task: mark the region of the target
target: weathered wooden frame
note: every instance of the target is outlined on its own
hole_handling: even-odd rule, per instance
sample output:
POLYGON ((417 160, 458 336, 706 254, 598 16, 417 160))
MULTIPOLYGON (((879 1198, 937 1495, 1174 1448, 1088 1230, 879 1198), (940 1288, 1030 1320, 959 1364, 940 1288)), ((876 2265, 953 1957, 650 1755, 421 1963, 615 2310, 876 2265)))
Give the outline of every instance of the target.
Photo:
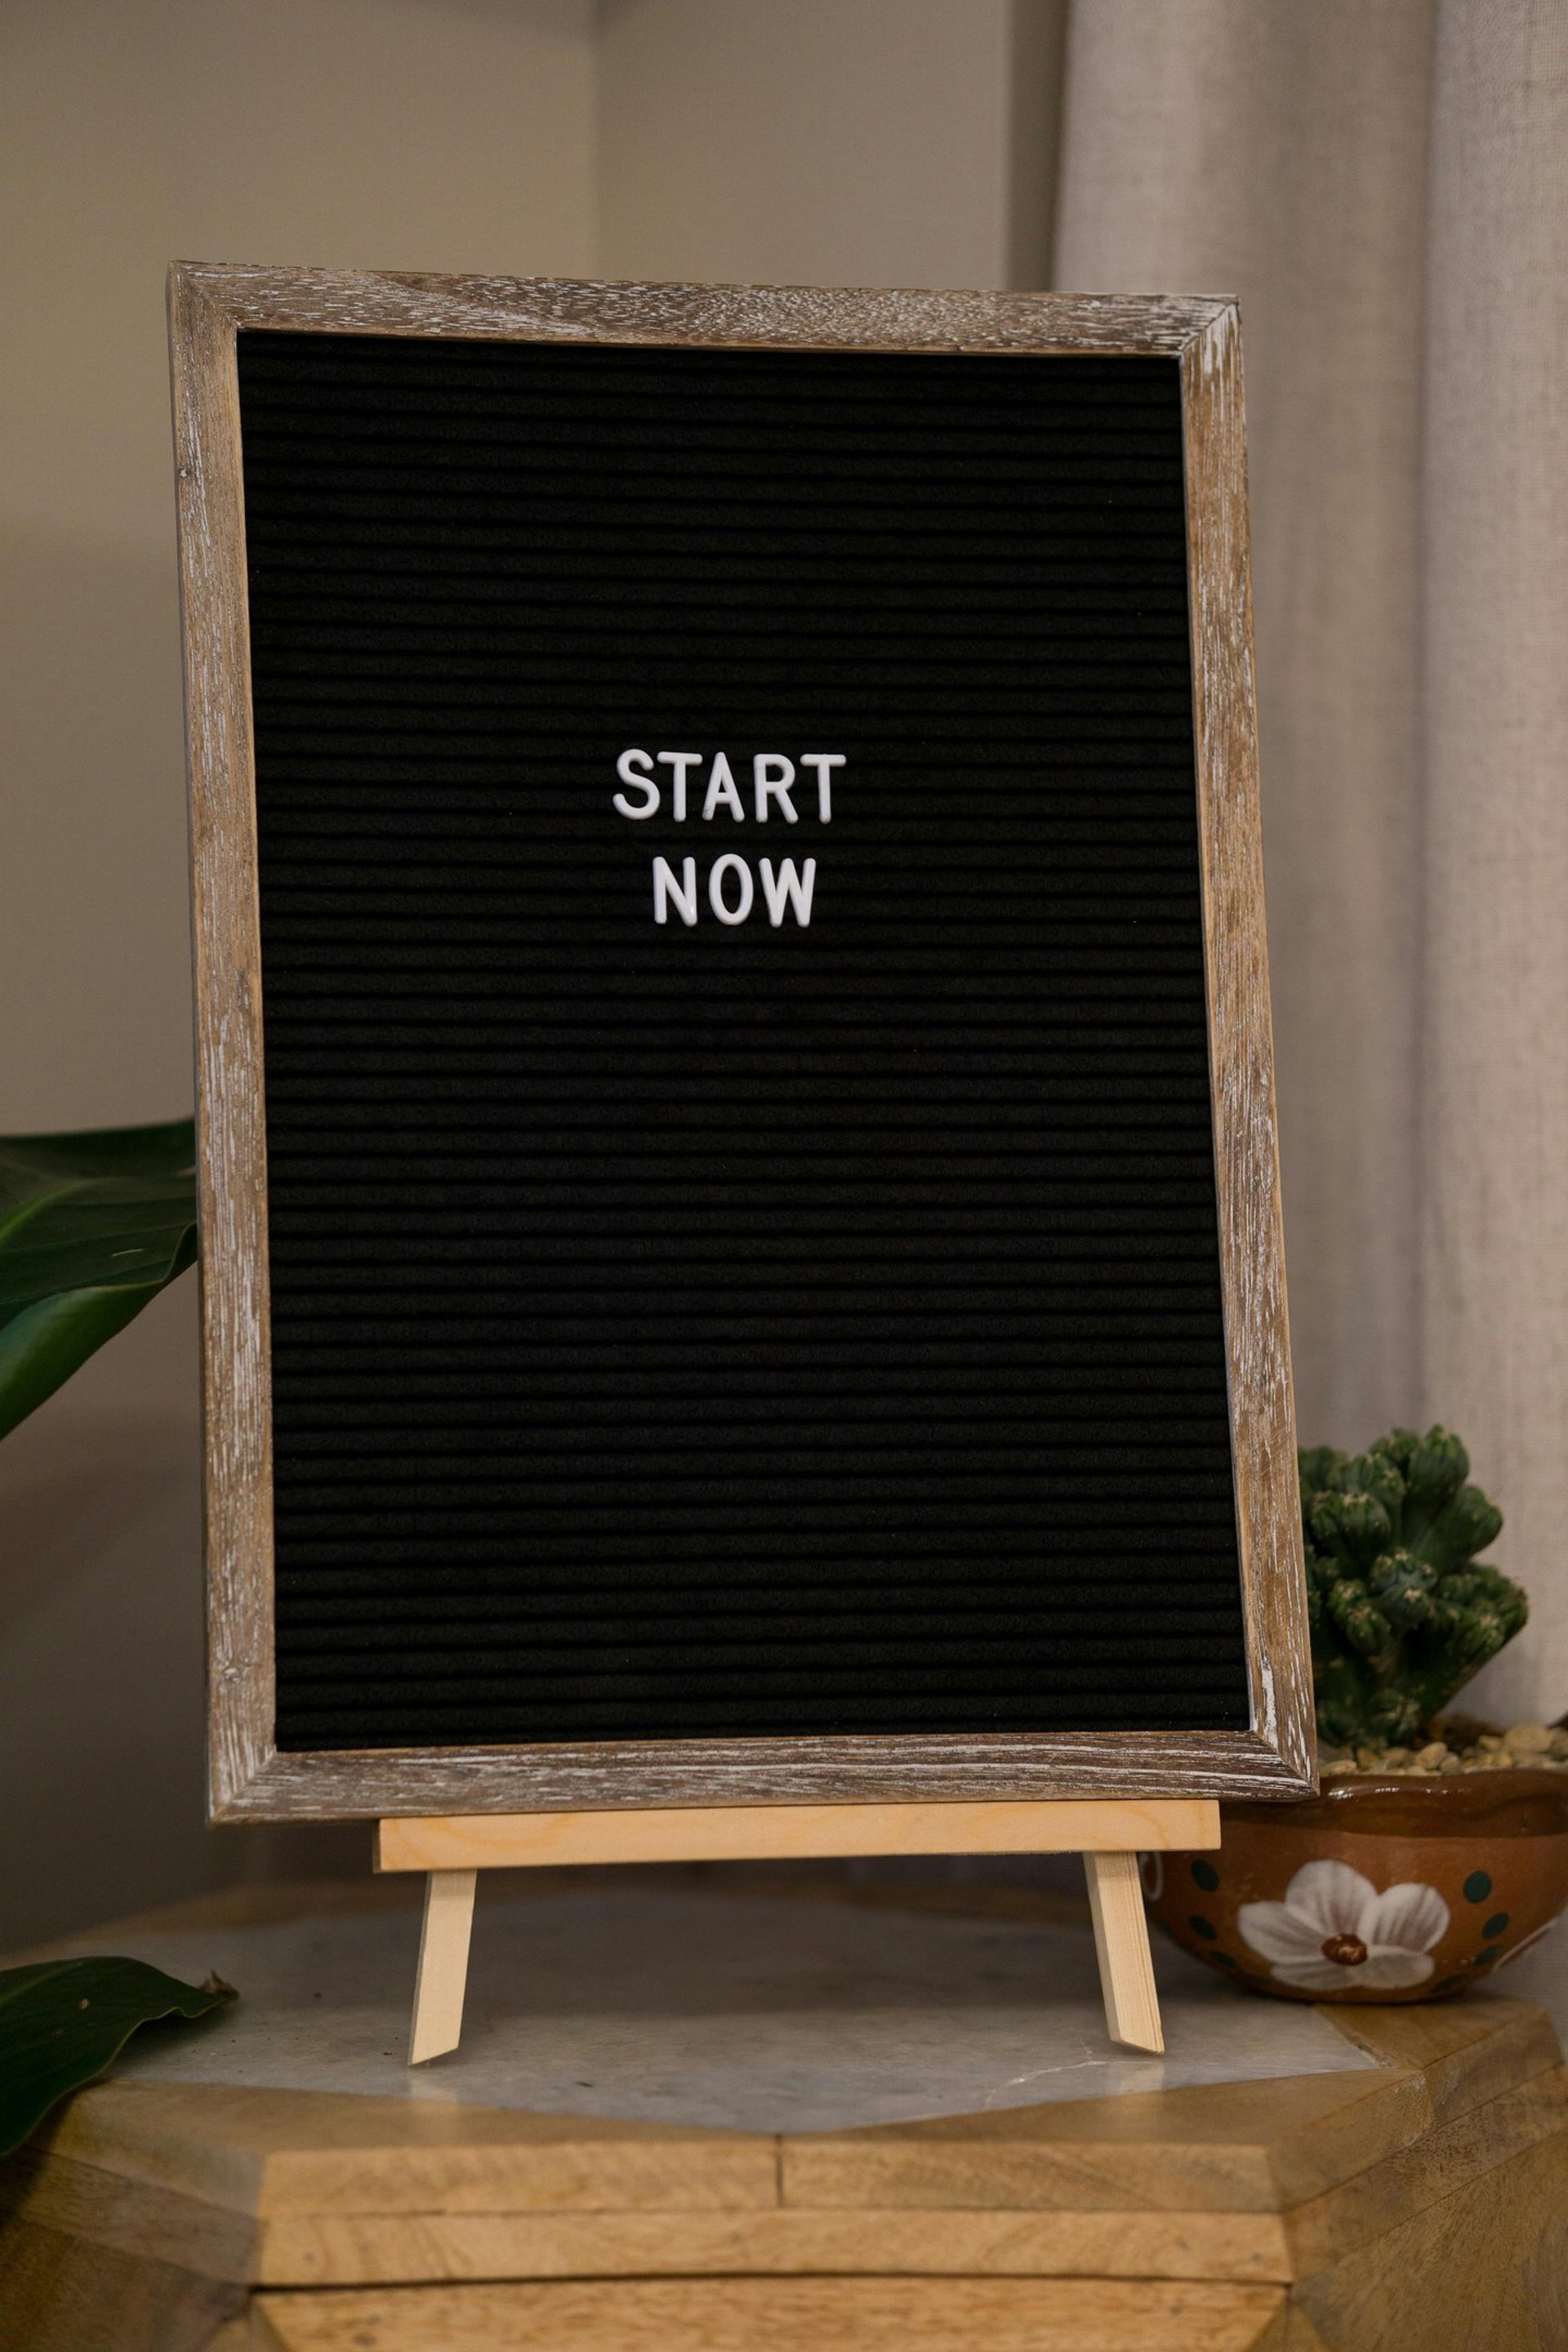
POLYGON ((1237 308, 1223 299, 588 284, 175 264, 170 295, 193 873, 202 1281, 210 1811, 219 1821, 754 1804, 1100 1798, 1291 1797, 1313 1787, 1314 1744, 1279 1202, 1256 746, 1241 363, 1237 308), (1184 409, 1195 737, 1218 1209, 1251 1725, 1247 1731, 697 1739, 280 1753, 274 1743, 274 1644, 266 1141, 247 578, 236 341, 240 328, 489 339, 1034 355, 1159 354, 1179 360, 1184 409))

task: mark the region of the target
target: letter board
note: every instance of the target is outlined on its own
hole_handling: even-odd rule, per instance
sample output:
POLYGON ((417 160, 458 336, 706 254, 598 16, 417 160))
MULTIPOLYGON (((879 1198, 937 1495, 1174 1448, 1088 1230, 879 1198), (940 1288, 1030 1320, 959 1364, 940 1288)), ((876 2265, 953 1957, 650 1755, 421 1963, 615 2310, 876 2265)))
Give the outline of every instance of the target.
POLYGON ((174 294, 196 907, 215 1807, 227 1816, 875 1795, 1289 1792, 1311 1772, 1259 883, 1236 320, 1224 303, 565 287, 184 268, 174 294))

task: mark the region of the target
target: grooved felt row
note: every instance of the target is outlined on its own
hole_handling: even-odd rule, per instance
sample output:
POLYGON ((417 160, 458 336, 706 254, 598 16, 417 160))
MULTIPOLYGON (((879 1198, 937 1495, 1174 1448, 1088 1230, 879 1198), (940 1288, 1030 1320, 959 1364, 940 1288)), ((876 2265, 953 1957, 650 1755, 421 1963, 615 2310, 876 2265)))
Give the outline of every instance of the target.
POLYGON ((1215 1223, 1188 657, 1181 418, 1174 362, 489 344, 267 331, 238 338, 256 723, 272 1292, 279 1744, 286 1748, 681 1735, 1245 1726, 1247 1714, 1215 1223), (687 818, 627 819, 611 803, 625 749, 695 751, 687 818), (809 919, 769 921, 761 862, 816 860, 809 919), (654 921, 653 860, 693 859, 695 920, 654 921), (751 762, 773 751, 797 764, 793 806, 756 820, 751 762), (745 862, 752 912, 718 920, 707 877, 726 852, 745 862), (842 753, 824 824, 805 753, 842 753), (700 814, 718 751, 737 785, 700 814))

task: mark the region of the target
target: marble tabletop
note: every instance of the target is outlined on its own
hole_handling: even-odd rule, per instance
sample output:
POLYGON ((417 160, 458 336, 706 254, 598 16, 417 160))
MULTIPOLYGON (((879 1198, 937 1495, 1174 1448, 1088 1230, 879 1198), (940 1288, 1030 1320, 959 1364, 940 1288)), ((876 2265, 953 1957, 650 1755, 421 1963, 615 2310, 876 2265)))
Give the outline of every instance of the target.
POLYGON ((554 1887, 500 1875, 480 1881, 462 2048, 413 2072, 405 2062, 419 1916, 410 1903, 239 1925, 148 1927, 116 1934, 111 1946, 193 1981, 215 1969, 241 1991, 240 2001, 194 2028, 144 2030, 120 2061, 119 2076, 384 2095, 745 2130, 811 2131, 1240 2080, 1352 2070, 1375 2063, 1313 2008, 1251 1996, 1155 1939, 1167 2053, 1156 2059, 1117 2049, 1106 2037, 1091 1937, 1077 1918, 996 1916, 690 1885, 632 1873, 599 1885, 587 1875, 554 1887))

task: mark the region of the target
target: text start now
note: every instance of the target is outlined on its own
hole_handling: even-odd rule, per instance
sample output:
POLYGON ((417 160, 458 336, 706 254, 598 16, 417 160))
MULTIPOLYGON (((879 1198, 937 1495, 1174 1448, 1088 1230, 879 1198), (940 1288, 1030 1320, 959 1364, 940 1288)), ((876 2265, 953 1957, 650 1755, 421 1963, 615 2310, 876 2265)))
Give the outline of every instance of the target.
MULTIPOLYGON (((612 794, 613 807, 626 819, 639 823, 659 814, 668 787, 669 818, 684 824, 692 813, 710 823, 723 812, 734 822, 746 822, 748 811, 730 760, 724 752, 657 751, 627 748, 616 759, 616 773, 626 790, 612 794), (689 784, 692 772, 707 767, 706 778, 689 784), (700 793, 700 811, 692 807, 700 793)), ((798 782, 804 797, 810 789, 798 772, 807 771, 815 780, 817 822, 831 823, 833 772, 847 764, 845 754, 761 752, 752 758, 752 820, 762 824, 775 815, 792 826, 801 820, 793 797, 798 782)), ((768 919, 776 929, 790 911, 803 929, 811 921, 816 859, 774 861, 765 857, 757 861, 768 919)), ((708 875, 709 908, 720 924, 731 928, 750 919, 755 897, 751 868, 744 858, 731 852, 715 858, 708 875)), ((700 920, 696 859, 684 858, 679 877, 668 858, 656 856, 651 864, 655 923, 667 924, 672 908, 687 927, 700 920)))

